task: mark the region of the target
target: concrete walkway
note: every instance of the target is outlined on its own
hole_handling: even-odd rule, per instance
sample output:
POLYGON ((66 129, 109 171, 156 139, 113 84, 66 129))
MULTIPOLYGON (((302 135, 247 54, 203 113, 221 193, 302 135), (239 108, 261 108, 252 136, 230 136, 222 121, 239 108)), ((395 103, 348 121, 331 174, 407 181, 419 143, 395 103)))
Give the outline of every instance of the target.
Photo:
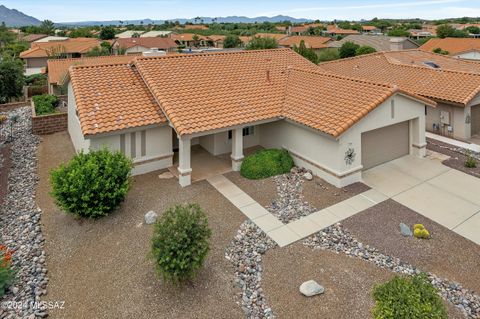
POLYGON ((306 237, 355 214, 388 199, 387 196, 373 189, 352 197, 346 200, 287 224, 283 224, 279 219, 259 204, 223 175, 217 175, 206 180, 259 227, 281 247, 283 247, 306 237))
POLYGON ((479 145, 472 143, 467 143, 463 142, 443 136, 435 134, 428 132, 426 132, 426 137, 429 138, 445 143, 449 144, 466 149, 479 153, 480 151, 480 145, 479 145))
POLYGON ((437 153, 429 152, 429 156, 423 159, 411 156, 406 156, 371 169, 363 173, 363 181, 370 187, 432 220, 480 245, 480 179, 469 175, 441 164, 442 156, 437 153))

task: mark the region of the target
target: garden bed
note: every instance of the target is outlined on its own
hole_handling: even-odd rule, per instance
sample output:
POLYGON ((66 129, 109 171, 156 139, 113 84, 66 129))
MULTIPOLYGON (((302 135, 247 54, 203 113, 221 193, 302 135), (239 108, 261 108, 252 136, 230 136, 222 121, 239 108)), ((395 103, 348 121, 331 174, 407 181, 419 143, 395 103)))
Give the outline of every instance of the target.
POLYGON ((50 196, 49 171, 62 162, 68 161, 75 153, 66 131, 42 137, 38 154, 40 179, 37 191, 37 203, 44 211, 43 221, 50 278, 48 300, 65 300, 65 309, 50 310, 50 318, 119 318, 123 317, 136 318, 243 318, 242 309, 235 303, 231 262, 225 259, 225 249, 246 217, 205 181, 196 183, 186 188, 181 188, 176 179, 158 179, 159 172, 134 177, 132 188, 120 209, 107 217, 97 220, 77 219, 60 211, 54 204, 50 196), (153 227, 144 224, 144 214, 152 209, 160 214, 172 204, 197 202, 205 211, 212 231, 211 248, 204 267, 193 282, 185 287, 175 287, 165 284, 156 275, 153 261, 148 258, 153 227))
POLYGON ((33 134, 42 135, 46 134, 50 134, 67 130, 68 126, 68 119, 67 108, 63 107, 55 106, 51 105, 51 106, 44 107, 42 115, 37 114, 37 107, 33 98, 31 102, 32 114, 32 130, 33 134))
POLYGON ((477 161, 477 168, 469 168, 465 167, 465 161, 467 160, 467 156, 463 154, 466 150, 460 149, 456 146, 445 143, 435 140, 427 138, 427 149, 433 151, 449 156, 450 158, 442 162, 445 165, 452 168, 463 172, 470 175, 480 178, 480 161, 477 161))

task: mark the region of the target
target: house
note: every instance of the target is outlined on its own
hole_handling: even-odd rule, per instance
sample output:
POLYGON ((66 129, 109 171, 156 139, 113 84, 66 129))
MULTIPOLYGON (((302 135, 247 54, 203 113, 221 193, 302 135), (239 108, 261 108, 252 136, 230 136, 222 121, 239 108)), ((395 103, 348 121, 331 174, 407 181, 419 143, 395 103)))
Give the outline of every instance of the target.
POLYGON ((212 41, 214 47, 217 48, 223 48, 224 40, 226 36, 222 35, 211 35, 207 37, 212 41))
POLYGON ((304 35, 308 33, 310 27, 308 26, 303 25, 301 26, 290 26, 287 31, 287 34, 290 35, 304 35))
POLYGON ((423 45, 422 44, 421 49, 427 51, 431 52, 436 49, 439 48, 444 51, 450 56, 462 59, 473 60, 480 60, 480 39, 476 38, 432 38, 423 45))
POLYGON ((70 67, 80 65, 100 65, 107 64, 112 65, 130 63, 135 57, 135 55, 114 55, 110 56, 87 57, 79 58, 55 59, 49 59, 47 63, 49 94, 62 95, 66 94, 65 80, 68 78, 68 72, 70 67))
POLYGON ((47 36, 40 39, 34 41, 34 43, 52 42, 55 41, 64 41, 69 39, 68 37, 52 36, 47 36))
POLYGON ((425 156, 424 107, 434 107, 435 102, 388 84, 381 84, 321 71, 317 66, 289 49, 275 49, 154 57, 136 57, 132 63, 119 65, 73 66, 69 71, 68 100, 69 132, 76 150, 88 151, 104 147, 119 151, 132 158, 135 166, 134 175, 173 166, 174 152, 178 152, 178 167, 179 183, 183 186, 189 185, 194 174, 195 154, 190 151, 193 145, 202 148, 213 157, 222 154, 230 154, 232 169, 239 170, 246 148, 258 145, 268 148, 283 148, 289 151, 297 165, 306 167, 329 182, 339 187, 359 181, 363 170, 406 154, 425 156))
POLYGON ((116 39, 113 43, 112 47, 115 54, 118 54, 119 50, 121 49, 125 50, 125 54, 136 54, 148 51, 152 49, 156 49, 161 50, 167 52, 173 52, 177 50, 177 44, 174 40, 170 38, 156 37, 141 37, 139 38, 122 38, 116 39))
POLYGON ((100 40, 93 38, 72 38, 62 41, 38 42, 32 43, 31 48, 20 53, 19 57, 25 61, 25 74, 28 75, 42 72, 47 66, 47 60, 50 58, 75 58, 82 57, 91 50, 100 45, 100 40))
POLYGON ((295 46, 299 47, 301 41, 305 41, 304 42, 307 48, 310 48, 316 51, 323 49, 328 47, 328 42, 332 42, 332 39, 328 37, 314 36, 291 36, 284 38, 279 41, 279 47, 292 48, 295 46))
POLYGON ((115 35, 115 38, 126 38, 139 37, 146 32, 143 30, 127 30, 125 31, 115 35))
POLYGON ((43 38, 47 37, 49 35, 43 34, 30 34, 22 37, 22 41, 28 42, 30 45, 33 41, 34 42, 43 38))
POLYGON ((427 31, 419 29, 409 29, 408 32, 410 33, 410 37, 418 39, 422 38, 433 37, 434 35, 431 31, 427 31))
POLYGON ((386 36, 364 35, 349 35, 338 41, 332 41, 328 43, 328 47, 339 48, 346 42, 352 42, 361 46, 368 46, 373 47, 377 51, 395 51, 409 49, 414 49, 420 47, 417 43, 405 37, 390 37, 386 36))
POLYGON ((171 35, 172 33, 172 31, 156 31, 152 30, 154 31, 149 31, 144 33, 139 36, 141 37, 167 37, 171 35))
POLYGON ((426 108, 426 129, 435 133, 444 135, 461 140, 469 140, 471 136, 480 134, 480 63, 465 61, 416 49, 416 50, 381 52, 340 60, 323 63, 319 64, 320 69, 345 76, 356 77, 398 85, 400 89, 405 89, 437 102, 437 108, 426 108))
POLYGON ((356 30, 344 29, 338 28, 337 25, 327 25, 327 30, 323 32, 331 36, 335 36, 340 35, 340 36, 353 35, 360 34, 360 32, 356 30))
POLYGON ((206 47, 213 46, 213 44, 209 38, 204 36, 190 33, 184 33, 180 34, 171 34, 170 38, 175 41, 178 46, 182 46, 186 48, 201 47, 206 47))
POLYGON ((373 34, 377 34, 377 35, 382 33, 380 29, 375 26, 369 25, 362 25, 362 29, 363 33, 373 34))
POLYGON ((287 35, 286 34, 270 33, 257 33, 253 36, 255 37, 266 38, 272 38, 276 40, 278 42, 287 37, 287 35))

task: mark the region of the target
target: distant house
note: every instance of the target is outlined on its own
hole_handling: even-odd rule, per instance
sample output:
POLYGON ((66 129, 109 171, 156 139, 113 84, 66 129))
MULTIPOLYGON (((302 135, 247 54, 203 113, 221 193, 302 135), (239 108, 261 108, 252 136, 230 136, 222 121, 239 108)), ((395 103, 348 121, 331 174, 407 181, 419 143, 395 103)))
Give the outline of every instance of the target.
POLYGON ((335 25, 328 25, 327 28, 327 30, 323 32, 328 35, 333 36, 339 35, 342 36, 351 35, 360 34, 360 32, 356 30, 344 29, 339 28, 335 25))
POLYGON ((67 77, 69 68, 73 66, 84 65, 92 66, 106 64, 112 65, 129 63, 136 57, 133 55, 115 55, 113 56, 85 57, 83 58, 57 59, 48 59, 48 78, 49 94, 61 95, 66 94, 65 82, 67 77))
POLYGON ((287 31, 288 35, 304 35, 308 32, 309 28, 309 26, 301 25, 303 26, 290 26, 287 31))
POLYGON ((226 36, 222 35, 211 35, 207 37, 212 41, 214 47, 217 48, 223 48, 224 40, 226 36))
POLYGON ((42 72, 47 66, 47 60, 50 58, 77 58, 82 57, 91 50, 100 45, 100 40, 93 38, 73 38, 62 41, 40 42, 34 42, 29 50, 22 52, 19 57, 25 61, 25 74, 28 75, 42 72))
POLYGON ((115 38, 131 38, 137 35, 140 36, 146 32, 143 30, 128 30, 121 33, 115 35, 115 38))
POLYGON ((348 42, 352 42, 361 46, 368 46, 372 47, 377 51, 396 51, 408 49, 415 49, 419 47, 417 43, 408 38, 404 37, 390 37, 386 36, 364 35, 349 35, 344 38, 338 41, 332 41, 327 44, 328 47, 336 48, 340 48, 344 43, 348 42))
POLYGON ((279 41, 287 37, 287 35, 286 34, 270 33, 258 33, 254 35, 254 37, 267 38, 273 38, 278 41, 279 41))
POLYGON ((34 41, 36 43, 50 42, 57 41, 64 41, 69 39, 68 37, 52 36, 48 36, 34 41))
POLYGON ((381 34, 382 33, 380 29, 375 26, 369 25, 363 25, 362 28, 363 33, 377 34, 381 34))
POLYGON ((431 37, 435 35, 430 31, 428 31, 420 29, 411 29, 407 31, 409 32, 411 37, 417 39, 431 37))
POLYGON ((32 43, 43 38, 45 38, 49 36, 45 34, 30 34, 22 37, 21 40, 27 42, 31 45, 31 43, 32 43))
POLYGON ((120 49, 126 50, 125 54, 136 54, 148 51, 152 49, 156 49, 161 50, 167 52, 171 52, 176 51, 177 47, 177 43, 173 39, 169 38, 157 37, 142 37, 138 38, 120 38, 115 40, 112 45, 114 53, 118 54, 120 49))
POLYGON ((140 35, 140 37, 166 37, 173 33, 171 32, 173 31, 149 31, 140 35))
POLYGON ((310 48, 316 51, 323 49, 328 47, 328 43, 332 41, 332 39, 328 37, 314 36, 290 36, 285 38, 284 38, 279 41, 279 46, 281 47, 292 48, 300 45, 301 41, 305 41, 304 42, 307 48, 310 48))
POLYGON ((438 38, 432 38, 423 45, 422 44, 421 49, 427 51, 431 52, 438 48, 446 52, 450 56, 462 59, 473 60, 480 60, 480 39, 476 38, 446 38, 442 39, 438 38))
POLYGON ((210 39, 207 37, 200 35, 189 33, 183 33, 181 34, 171 34, 170 38, 174 41, 175 41, 178 46, 182 46, 186 48, 202 47, 206 47, 213 46, 210 39), (194 39, 196 35, 197 39, 194 39))
POLYGON ((320 69, 341 75, 367 79, 373 81, 398 85, 399 89, 404 89, 433 100, 437 102, 437 108, 425 108, 425 127, 429 131, 461 140, 468 140, 474 135, 480 135, 480 63, 462 60, 416 49, 414 50, 383 52, 369 54, 347 59, 343 59, 319 64, 320 69))

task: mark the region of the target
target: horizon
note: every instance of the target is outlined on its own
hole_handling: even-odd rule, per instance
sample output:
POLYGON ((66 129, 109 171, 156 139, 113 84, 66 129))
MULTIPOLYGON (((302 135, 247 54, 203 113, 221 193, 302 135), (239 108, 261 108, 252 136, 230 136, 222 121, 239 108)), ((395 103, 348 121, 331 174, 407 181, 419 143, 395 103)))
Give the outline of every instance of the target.
POLYGON ((294 3, 284 0, 273 1, 265 0, 260 2, 251 0, 226 2, 215 0, 209 0, 198 2, 190 0, 139 0, 134 3, 135 10, 131 10, 132 5, 126 0, 105 0, 101 1, 89 0, 68 3, 58 0, 39 2, 35 0, 25 0, 20 3, 16 0, 7 0, 0 3, 11 9, 15 9, 41 20, 51 20, 58 23, 97 21, 140 20, 148 19, 157 20, 191 19, 197 16, 210 17, 244 16, 251 18, 262 16, 271 17, 281 15, 299 19, 322 20, 326 21, 337 20, 368 20, 375 17, 387 19, 413 19, 417 18, 429 20, 480 16, 480 3, 473 3, 467 0, 426 0, 416 1, 410 0, 393 3, 387 0, 367 1, 345 0, 336 2, 333 6, 324 1, 300 0, 294 3))

